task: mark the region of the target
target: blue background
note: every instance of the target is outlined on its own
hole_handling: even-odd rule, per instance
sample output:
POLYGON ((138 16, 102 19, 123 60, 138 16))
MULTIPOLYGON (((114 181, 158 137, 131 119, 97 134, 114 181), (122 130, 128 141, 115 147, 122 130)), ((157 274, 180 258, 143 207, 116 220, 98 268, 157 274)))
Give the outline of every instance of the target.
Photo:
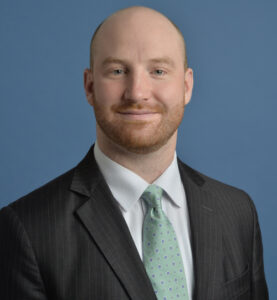
POLYGON ((71 168, 79 162, 95 139, 95 122, 92 109, 87 103, 83 89, 83 69, 89 65, 89 44, 91 36, 98 24, 115 10, 132 5, 145 5, 163 12, 179 26, 186 39, 189 64, 195 71, 195 87, 191 103, 187 107, 184 119, 179 132, 178 151, 180 157, 188 164, 206 174, 247 191, 255 202, 258 212, 263 236, 265 268, 271 299, 277 299, 276 271, 277 267, 276 256, 277 251, 276 232, 276 187, 277 183, 276 166, 277 141, 276 136, 277 123, 275 115, 277 110, 276 84, 277 74, 277 17, 277 2, 273 0, 247 1, 240 0, 148 1, 91 1, 41 1, 37 0, 13 1, 1 0, 0 5, 0 122, 1 145, 0 150, 1 167, 0 171, 1 207, 13 201, 71 168))

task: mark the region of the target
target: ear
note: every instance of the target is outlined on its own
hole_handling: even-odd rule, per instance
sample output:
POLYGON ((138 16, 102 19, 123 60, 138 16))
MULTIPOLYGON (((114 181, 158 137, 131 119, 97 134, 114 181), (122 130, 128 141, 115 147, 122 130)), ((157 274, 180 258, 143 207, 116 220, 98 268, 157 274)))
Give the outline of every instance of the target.
POLYGON ((84 74, 84 87, 86 95, 87 100, 90 105, 93 106, 94 97, 92 96, 94 95, 93 90, 93 75, 91 70, 89 69, 85 69, 84 74))
POLYGON ((185 72, 185 89, 184 102, 185 106, 189 103, 192 95, 193 85, 194 81, 193 78, 193 70, 191 68, 187 68, 187 70, 185 72))

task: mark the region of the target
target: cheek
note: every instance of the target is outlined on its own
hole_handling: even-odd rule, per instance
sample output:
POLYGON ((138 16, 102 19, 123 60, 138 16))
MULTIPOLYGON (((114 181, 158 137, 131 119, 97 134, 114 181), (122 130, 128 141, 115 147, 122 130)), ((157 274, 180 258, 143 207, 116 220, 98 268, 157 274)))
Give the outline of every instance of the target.
POLYGON ((156 86, 153 90, 155 93, 154 95, 157 100, 158 98, 160 102, 161 102, 166 106, 170 108, 171 107, 180 106, 184 105, 184 95, 185 91, 184 86, 180 80, 179 81, 175 80, 177 81, 166 82, 168 83, 162 83, 156 86))
POLYGON ((103 103, 114 103, 121 99, 122 94, 124 90, 122 86, 123 85, 118 82, 114 82, 102 80, 100 80, 95 82, 94 88, 94 92, 96 101, 103 103))

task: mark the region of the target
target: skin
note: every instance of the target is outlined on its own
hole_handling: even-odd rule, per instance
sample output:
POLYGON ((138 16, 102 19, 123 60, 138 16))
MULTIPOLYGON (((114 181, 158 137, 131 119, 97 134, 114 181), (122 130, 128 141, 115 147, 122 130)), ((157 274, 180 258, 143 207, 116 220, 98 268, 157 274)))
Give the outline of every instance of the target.
POLYGON ((184 109, 190 100, 193 86, 193 73, 192 69, 184 67, 184 48, 182 40, 176 29, 165 16, 151 9, 143 7, 132 7, 118 12, 107 19, 99 31, 95 40, 93 69, 85 69, 84 74, 84 85, 88 102, 93 106, 97 123, 96 128, 99 147, 108 157, 136 173, 150 183, 160 176, 173 160, 177 139, 177 130, 183 117, 184 109))

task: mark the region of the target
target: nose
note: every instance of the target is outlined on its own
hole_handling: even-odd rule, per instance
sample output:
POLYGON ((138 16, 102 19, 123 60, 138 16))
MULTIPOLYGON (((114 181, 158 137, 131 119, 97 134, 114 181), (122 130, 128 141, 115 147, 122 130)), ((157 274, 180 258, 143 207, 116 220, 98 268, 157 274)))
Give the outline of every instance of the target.
POLYGON ((126 84, 126 88, 124 92, 124 99, 126 100, 135 102, 144 100, 144 101, 149 99, 150 98, 151 90, 150 78, 148 78, 147 74, 148 73, 142 70, 136 70, 138 71, 130 72, 126 84))

